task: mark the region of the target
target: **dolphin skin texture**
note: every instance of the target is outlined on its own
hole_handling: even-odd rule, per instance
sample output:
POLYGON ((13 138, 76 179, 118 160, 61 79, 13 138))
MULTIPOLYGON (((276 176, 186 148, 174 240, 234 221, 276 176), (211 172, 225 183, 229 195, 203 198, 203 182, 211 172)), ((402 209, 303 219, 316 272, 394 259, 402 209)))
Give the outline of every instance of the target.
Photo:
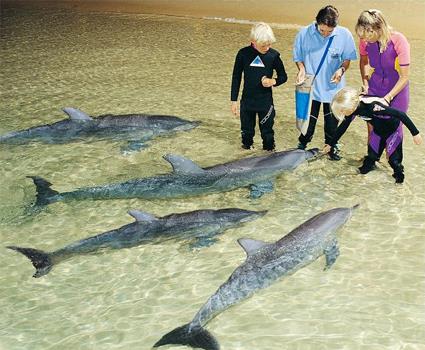
POLYGON ((0 143, 15 144, 23 144, 35 141, 47 143, 65 143, 90 137, 125 140, 129 141, 128 150, 146 147, 143 143, 151 139, 156 136, 170 133, 181 130, 189 130, 199 125, 199 122, 185 120, 175 116, 138 114, 118 115, 104 115, 96 117, 91 117, 78 109, 67 107, 62 110, 70 117, 51 124, 37 126, 24 130, 11 132, 4 135, 0 136, 0 143))
POLYGON ((213 335, 204 328, 209 321, 229 307, 238 303, 252 295, 258 290, 265 288, 284 276, 292 274, 301 268, 311 263, 322 255, 326 255, 326 270, 333 265, 339 254, 336 235, 336 231, 351 218, 353 210, 359 206, 357 205, 351 208, 337 208, 322 212, 308 220, 274 243, 269 243, 245 238, 237 240, 246 253, 247 257, 244 263, 237 267, 225 283, 221 285, 218 289, 199 310, 191 322, 175 329, 162 337, 153 347, 158 347, 168 344, 179 344, 207 350, 220 350, 220 345, 213 335))
POLYGON ((47 274, 53 266, 76 255, 92 254, 109 249, 122 249, 152 243, 157 243, 173 239, 182 239, 195 241, 200 246, 210 245, 216 241, 215 236, 230 228, 235 227, 245 222, 254 220, 265 215, 267 211, 252 211, 235 208, 228 208, 216 210, 206 209, 170 215, 158 218, 148 213, 133 210, 128 213, 135 218, 135 222, 123 226, 119 228, 77 241, 52 252, 45 252, 37 249, 11 246, 7 248, 20 252, 29 258, 36 269, 34 277, 40 277, 47 274))
POLYGON ((270 192, 273 188, 272 180, 282 172, 294 169, 302 163, 318 154, 318 149, 306 150, 292 150, 272 153, 268 155, 251 157, 225 163, 206 168, 202 168, 188 159, 177 155, 167 155, 163 157, 173 166, 173 172, 146 178, 134 179, 125 182, 108 184, 98 186, 81 188, 68 192, 58 192, 50 188, 52 184, 43 178, 35 176, 29 176, 36 186, 36 207, 47 205, 59 201, 92 199, 97 200, 133 198, 155 199, 180 198, 233 190, 237 188, 251 186, 251 194, 255 193, 254 197, 259 197, 266 191, 270 192), (269 185, 265 191, 263 185, 269 185))

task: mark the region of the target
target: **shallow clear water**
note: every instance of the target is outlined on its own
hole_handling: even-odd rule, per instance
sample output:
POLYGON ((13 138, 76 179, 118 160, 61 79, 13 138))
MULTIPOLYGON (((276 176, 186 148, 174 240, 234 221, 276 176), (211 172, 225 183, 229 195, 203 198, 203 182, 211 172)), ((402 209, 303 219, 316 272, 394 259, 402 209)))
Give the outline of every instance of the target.
MULTIPOLYGON (((77 107, 92 115, 136 113, 169 114, 202 121, 202 126, 191 131, 153 140, 147 150, 127 156, 120 154, 120 141, 77 142, 63 145, 32 144, 24 146, 0 146, 0 234, 2 245, 18 245, 53 250, 73 241, 121 226, 132 221, 126 211, 136 208, 159 216, 203 208, 235 207, 270 211, 265 217, 223 234, 216 245, 192 252, 181 242, 149 245, 91 256, 77 257, 57 265, 45 278, 32 279, 33 267, 24 256, 2 248, 0 256, 0 348, 12 350, 81 349, 148 349, 166 332, 189 321, 203 303, 244 259, 244 253, 235 241, 244 236, 273 242, 321 210, 360 203, 360 208, 339 234, 341 255, 331 270, 323 272, 324 263, 321 259, 218 316, 206 326, 219 340, 223 349, 425 349, 425 226, 424 147, 414 146, 408 133, 405 142, 406 183, 402 186, 394 185, 389 166, 382 160, 378 170, 366 176, 355 175, 365 150, 366 126, 359 121, 353 124, 343 139, 343 160, 337 163, 320 159, 278 178, 275 191, 259 200, 248 200, 246 189, 194 198, 174 200, 121 200, 57 203, 35 216, 25 215, 25 209, 34 199, 34 188, 27 175, 44 176, 60 191, 166 172, 171 169, 161 156, 167 153, 182 154, 204 167, 248 155, 239 148, 239 122, 231 116, 229 109, 229 87, 234 55, 247 41, 249 25, 161 16, 85 13, 57 10, 21 10, 10 8, 2 11, 0 39, 1 79, 0 134, 62 119, 64 106, 77 107)), ((291 81, 275 90, 277 149, 291 148, 298 142, 293 117, 293 86, 291 81)), ((424 40, 412 40, 411 115, 420 130, 425 130, 424 40)), ((295 29, 275 29, 278 42, 275 46, 281 53, 291 80, 295 78, 295 68, 291 61, 291 49, 295 29)), ((357 61, 347 75, 350 83, 358 83, 357 61)), ((322 123, 311 146, 322 146, 322 123)))

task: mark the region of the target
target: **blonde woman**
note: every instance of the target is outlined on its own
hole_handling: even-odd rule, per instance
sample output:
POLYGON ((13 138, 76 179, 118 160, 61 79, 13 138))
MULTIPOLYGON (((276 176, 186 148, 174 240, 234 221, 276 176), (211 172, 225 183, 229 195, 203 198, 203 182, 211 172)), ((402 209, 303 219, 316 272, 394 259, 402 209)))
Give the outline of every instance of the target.
MULTIPOLYGON (((359 49, 360 55, 360 69, 363 85, 363 91, 366 95, 375 96, 382 98, 381 102, 406 113, 407 112, 409 103, 409 84, 410 46, 404 35, 392 29, 384 17, 381 11, 375 9, 371 9, 362 12, 359 17, 356 25, 355 30, 360 39, 359 49)), ((373 132, 372 127, 369 125, 369 137, 373 132)))
POLYGON ((393 175, 397 183, 403 183, 404 179, 404 168, 402 164, 403 157, 402 148, 403 135, 399 126, 402 122, 412 134, 414 143, 418 145, 422 143, 422 138, 418 130, 410 118, 403 112, 393 108, 372 98, 369 98, 359 95, 359 91, 350 87, 345 87, 336 94, 331 103, 331 108, 333 113, 338 119, 342 120, 336 131, 335 135, 330 144, 325 146, 324 151, 326 154, 334 147, 345 132, 354 118, 357 116, 371 124, 374 131, 373 136, 370 137, 368 148, 368 155, 364 158, 363 165, 359 168, 360 174, 365 174, 375 169, 375 162, 379 160, 385 148, 386 150, 388 161, 394 172, 393 175))

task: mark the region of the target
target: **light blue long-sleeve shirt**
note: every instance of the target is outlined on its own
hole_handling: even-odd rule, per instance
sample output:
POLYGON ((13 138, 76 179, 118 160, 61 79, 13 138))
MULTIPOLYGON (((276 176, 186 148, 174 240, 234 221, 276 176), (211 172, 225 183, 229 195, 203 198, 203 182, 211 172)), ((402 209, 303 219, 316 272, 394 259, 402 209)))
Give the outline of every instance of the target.
POLYGON ((303 62, 307 73, 314 75, 317 69, 330 37, 334 37, 333 41, 329 49, 322 67, 318 75, 315 80, 313 91, 313 99, 322 102, 330 103, 333 97, 341 88, 345 86, 345 79, 344 75, 339 83, 330 83, 332 76, 345 60, 356 60, 357 56, 356 49, 353 37, 349 30, 344 27, 337 26, 329 37, 322 37, 316 26, 316 22, 300 30, 296 36, 293 49, 293 62, 303 62))

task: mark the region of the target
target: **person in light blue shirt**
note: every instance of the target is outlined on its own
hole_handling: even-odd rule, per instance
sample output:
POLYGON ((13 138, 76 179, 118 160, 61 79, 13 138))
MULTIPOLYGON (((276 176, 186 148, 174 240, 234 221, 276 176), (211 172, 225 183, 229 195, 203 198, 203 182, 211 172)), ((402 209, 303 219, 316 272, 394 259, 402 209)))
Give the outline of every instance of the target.
MULTIPOLYGON (((300 134, 298 148, 305 149, 307 144, 312 140, 319 114, 321 104, 323 104, 325 144, 333 138, 338 125, 338 121, 333 115, 330 108, 330 103, 335 95, 341 88, 345 86, 345 79, 344 74, 349 67, 351 60, 357 59, 356 49, 353 37, 349 30, 344 27, 338 25, 339 12, 336 8, 329 5, 319 10, 315 22, 300 30, 295 39, 293 50, 293 60, 296 64, 299 71, 296 80, 296 84, 301 84, 306 79, 306 74, 314 75, 316 72, 329 40, 333 37, 331 44, 326 54, 324 62, 314 82, 309 125, 305 135, 300 134)), ((329 153, 330 160, 339 160, 340 158, 335 147, 329 153)))

